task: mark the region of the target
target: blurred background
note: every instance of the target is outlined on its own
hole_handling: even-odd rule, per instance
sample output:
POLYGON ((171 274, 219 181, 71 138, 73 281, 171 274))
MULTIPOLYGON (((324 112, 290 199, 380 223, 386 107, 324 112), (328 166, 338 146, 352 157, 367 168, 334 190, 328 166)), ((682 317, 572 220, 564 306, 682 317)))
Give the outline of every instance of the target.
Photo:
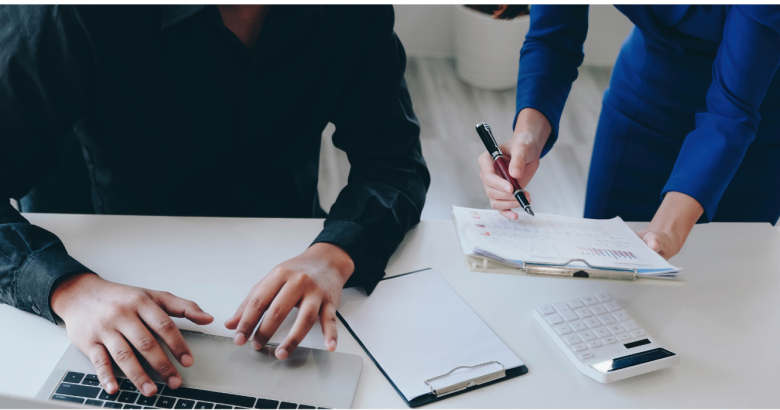
MULTIPOLYGON (((479 208, 490 208, 479 177, 477 157, 485 150, 473 128, 480 120, 490 124, 499 143, 511 137, 515 112, 516 80, 519 51, 528 27, 528 15, 507 22, 493 20, 488 16, 459 5, 395 5, 395 31, 403 43, 408 57, 406 77, 416 113, 420 121, 423 152, 432 176, 432 181, 421 219, 449 219, 452 205, 479 208)), ((608 85, 612 67, 623 40, 634 25, 624 16, 610 5, 591 5, 589 15, 589 32, 584 46, 585 58, 565 107, 561 121, 559 139, 554 149, 543 159, 536 175, 527 188, 536 211, 578 217, 583 215, 587 176, 602 96, 608 85)), ((329 125, 323 134, 319 189, 323 208, 328 210, 347 181, 349 166, 346 155, 331 145, 333 126, 329 125)))

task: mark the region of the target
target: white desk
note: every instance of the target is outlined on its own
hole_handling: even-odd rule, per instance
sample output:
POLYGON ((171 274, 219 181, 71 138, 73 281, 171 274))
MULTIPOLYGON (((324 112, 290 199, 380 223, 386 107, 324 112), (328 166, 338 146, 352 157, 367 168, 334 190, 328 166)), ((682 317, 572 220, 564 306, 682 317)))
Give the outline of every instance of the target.
MULTIPOLYGON (((466 270, 451 221, 426 221, 408 234, 386 270, 391 275, 427 267, 435 267, 497 334, 525 361, 529 374, 430 405, 434 407, 606 407, 611 408, 658 407, 779 407, 780 399, 780 236, 769 224, 710 224, 695 227, 684 250, 671 262, 682 267, 688 286, 662 286, 653 284, 476 273, 466 270), (664 346, 682 357, 677 367, 602 386, 578 372, 531 318, 531 309, 538 305, 596 291, 607 290, 664 346)), ((46 215, 26 215, 31 221, 60 235, 72 255, 109 280, 168 291, 196 301, 217 320, 204 331, 231 336, 220 324, 231 315, 249 288, 278 263, 303 251, 321 228, 322 220, 295 220, 46 215)), ((65 329, 4 305, 0 309, 0 392, 32 397, 69 343, 65 329)), ((406 407, 401 399, 348 332, 340 325, 338 350, 363 356, 364 366, 353 407, 406 407)), ((320 347, 322 338, 316 327, 304 344, 320 347)), ((182 327, 195 327, 187 322, 179 322, 182 327)))

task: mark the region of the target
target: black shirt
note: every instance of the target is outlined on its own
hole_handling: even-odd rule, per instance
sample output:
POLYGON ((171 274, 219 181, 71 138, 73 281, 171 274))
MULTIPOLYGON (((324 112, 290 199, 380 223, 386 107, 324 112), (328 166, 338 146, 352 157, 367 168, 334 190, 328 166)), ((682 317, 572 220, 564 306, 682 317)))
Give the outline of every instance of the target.
MULTIPOLYGON (((72 126, 83 146, 92 183, 96 212, 110 214, 293 218, 325 217, 317 196, 318 166, 322 130, 330 122, 335 125, 334 145, 347 153, 351 167, 348 185, 342 190, 315 242, 328 242, 340 246, 353 258, 356 270, 347 285, 364 285, 370 292, 383 275, 388 259, 409 228, 418 223, 430 177, 421 153, 419 127, 404 79, 405 53, 393 30, 394 15, 391 6, 274 6, 266 18, 259 38, 251 52, 223 23, 217 6, 3 6, 0 10, 0 198, 21 198, 54 168, 59 156, 59 137, 72 126)), ((51 287, 59 277, 90 270, 71 258, 55 235, 29 223, 4 200, 0 204, 0 301, 54 320, 49 304, 51 287)))

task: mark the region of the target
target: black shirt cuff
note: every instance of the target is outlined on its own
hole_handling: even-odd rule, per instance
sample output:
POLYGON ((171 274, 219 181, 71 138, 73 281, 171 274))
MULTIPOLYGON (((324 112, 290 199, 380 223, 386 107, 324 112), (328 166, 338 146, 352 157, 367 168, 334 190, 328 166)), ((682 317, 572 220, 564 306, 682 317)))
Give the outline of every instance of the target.
POLYGON ((340 247, 352 258, 355 268, 353 273, 346 283, 344 288, 363 286, 367 294, 370 294, 385 275, 385 269, 389 256, 383 257, 381 252, 371 250, 381 248, 372 238, 365 228, 355 223, 343 221, 334 221, 327 224, 312 244, 321 243, 329 243, 340 247))
POLYGON ((56 324, 55 316, 50 305, 50 300, 53 284, 59 279, 66 275, 78 273, 92 273, 92 271, 74 259, 63 250, 45 250, 30 254, 18 270, 18 294, 19 308, 42 317, 56 324))

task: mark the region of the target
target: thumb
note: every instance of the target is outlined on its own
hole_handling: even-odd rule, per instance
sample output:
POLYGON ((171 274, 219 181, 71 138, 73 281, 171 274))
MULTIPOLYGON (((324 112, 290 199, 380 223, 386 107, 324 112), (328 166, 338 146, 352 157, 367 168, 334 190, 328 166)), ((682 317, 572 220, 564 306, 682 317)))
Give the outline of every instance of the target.
POLYGON ((649 232, 642 238, 645 242, 651 249, 657 253, 661 254, 663 247, 662 241, 660 239, 655 233, 649 232))
POLYGON ((524 173, 526 165, 529 162, 527 157, 530 155, 530 147, 524 143, 515 143, 510 148, 510 155, 509 172, 512 177, 518 180, 521 179, 524 173))
POLYGON ((195 302, 181 298, 167 292, 158 292, 156 300, 161 307, 168 315, 175 317, 183 317, 199 325, 205 325, 211 323, 215 318, 202 310, 195 302))

